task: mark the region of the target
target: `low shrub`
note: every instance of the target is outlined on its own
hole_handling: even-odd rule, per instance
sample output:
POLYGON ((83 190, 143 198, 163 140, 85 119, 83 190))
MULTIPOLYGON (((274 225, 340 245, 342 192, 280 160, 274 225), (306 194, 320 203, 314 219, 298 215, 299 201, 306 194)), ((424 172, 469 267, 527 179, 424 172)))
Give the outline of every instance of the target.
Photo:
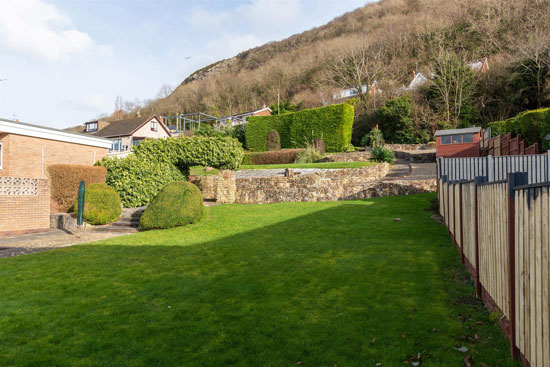
POLYGON ((325 153, 326 149, 326 145, 323 139, 317 138, 318 139, 314 139, 313 144, 316 150, 322 153, 325 153))
POLYGON ((131 155, 126 158, 120 159, 105 158, 99 163, 107 169, 107 173, 106 183, 114 188, 118 193, 125 207, 137 207, 147 205, 158 193, 163 186, 170 182, 177 181, 186 180, 186 174, 182 172, 179 168, 169 163, 161 163, 140 158, 134 155, 131 155))
POLYGON ((316 149, 312 144, 308 144, 305 149, 298 153, 296 157, 295 163, 313 163, 323 158, 323 154, 316 149))
POLYGON ((344 152, 354 152, 355 150, 355 148, 352 143, 348 144, 344 147, 344 152))
POLYGON ((272 130, 267 134, 266 148, 268 151, 279 150, 281 149, 280 137, 277 131, 273 130, 272 130))
POLYGON ((371 154, 371 158, 375 161, 382 162, 386 162, 391 164, 394 163, 395 159, 394 152, 389 149, 382 146, 377 146, 372 149, 371 154))
POLYGON ((275 164, 284 164, 293 163, 296 161, 296 157, 299 152, 303 151, 303 149, 283 149, 278 151, 258 152, 247 152, 244 157, 243 164, 246 165, 252 165, 275 164))
MULTIPOLYGON (((95 225, 100 225, 109 223, 117 220, 121 213, 121 200, 117 192, 113 188, 106 184, 102 183, 94 183, 85 186, 85 195, 83 217, 86 222, 95 225)), ((74 212, 78 214, 78 199, 76 199, 73 206, 74 212)))
POLYGON ((202 218, 204 210, 203 205, 203 198, 201 192, 198 187, 188 182, 180 181, 176 181, 168 184, 161 190, 144 212, 140 220, 140 227, 144 229, 161 229, 177 227, 198 222, 202 218))
POLYGON ((107 170, 103 167, 88 166, 82 165, 58 164, 48 166, 48 174, 51 184, 51 198, 55 203, 56 209, 63 212, 67 212, 72 208, 74 201, 77 197, 80 182, 84 181, 86 185, 94 183, 104 183, 107 175, 107 170))

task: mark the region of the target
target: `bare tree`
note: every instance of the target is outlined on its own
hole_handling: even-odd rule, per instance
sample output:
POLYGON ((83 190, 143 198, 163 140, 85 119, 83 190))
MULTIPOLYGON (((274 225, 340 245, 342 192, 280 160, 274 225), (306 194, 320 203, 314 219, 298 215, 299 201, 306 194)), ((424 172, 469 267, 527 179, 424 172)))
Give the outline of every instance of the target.
POLYGON ((366 103, 370 95, 376 95, 376 90, 373 94, 370 88, 379 80, 384 76, 389 66, 384 60, 384 53, 381 48, 367 45, 365 42, 360 41, 342 54, 336 56, 332 61, 327 64, 325 71, 325 79, 330 84, 342 88, 353 88, 356 92, 361 102, 366 103))
POLYGON ((160 88, 158 92, 157 91, 156 99, 162 99, 166 98, 171 95, 174 90, 173 87, 167 84, 163 84, 160 88))
POLYGON ((434 83, 433 87, 437 93, 437 98, 441 103, 446 120, 453 127, 457 127, 465 104, 470 101, 473 94, 473 74, 469 67, 465 64, 465 58, 460 56, 455 53, 440 46, 438 53, 434 58, 433 62, 434 72, 434 83))

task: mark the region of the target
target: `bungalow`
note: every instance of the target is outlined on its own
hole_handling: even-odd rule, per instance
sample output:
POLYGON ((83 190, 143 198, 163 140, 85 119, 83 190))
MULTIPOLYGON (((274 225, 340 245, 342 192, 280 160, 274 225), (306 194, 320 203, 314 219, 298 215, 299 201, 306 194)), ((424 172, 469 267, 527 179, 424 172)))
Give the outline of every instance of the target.
POLYGON ((0 119, 0 236, 46 230, 50 227, 50 184, 48 178, 48 166, 55 164, 65 164, 92 165, 106 155, 111 145, 111 141, 103 138, 74 133, 56 129, 10 120, 0 119))
MULTIPOLYGON (((351 98, 359 96, 358 88, 345 88, 338 92, 333 95, 333 100, 339 100, 351 98)), ((383 91, 378 87, 377 81, 374 81, 367 89, 367 84, 363 84, 361 87, 361 94, 366 94, 367 92, 369 96, 373 96, 377 95, 382 94, 383 91)))
POLYGON ((109 152, 112 155, 126 155, 131 151, 132 147, 137 145, 146 138, 157 139, 171 137, 170 131, 162 121, 160 117, 156 115, 142 117, 141 115, 135 118, 109 122, 98 120, 86 122, 85 124, 67 129, 69 131, 77 131, 84 134, 103 138, 110 139, 112 143, 109 152))

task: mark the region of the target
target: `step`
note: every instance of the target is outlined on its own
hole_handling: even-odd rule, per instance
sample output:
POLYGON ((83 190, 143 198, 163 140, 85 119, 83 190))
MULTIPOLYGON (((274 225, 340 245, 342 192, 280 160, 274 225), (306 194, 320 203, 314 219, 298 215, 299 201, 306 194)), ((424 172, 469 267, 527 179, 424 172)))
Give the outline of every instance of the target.
POLYGON ((125 227, 119 226, 114 226, 110 225, 108 226, 94 227, 91 231, 98 232, 107 232, 128 233, 135 233, 139 231, 138 229, 139 228, 123 226, 125 227))

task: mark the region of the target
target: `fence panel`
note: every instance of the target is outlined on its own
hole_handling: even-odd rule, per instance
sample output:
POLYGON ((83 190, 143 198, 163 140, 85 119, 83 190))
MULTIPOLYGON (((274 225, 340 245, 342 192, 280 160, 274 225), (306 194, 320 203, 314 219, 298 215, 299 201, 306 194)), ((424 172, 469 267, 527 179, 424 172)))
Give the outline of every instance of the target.
POLYGON ((550 252, 550 186, 544 186, 520 188, 515 191, 516 208, 515 221, 516 255, 516 314, 516 333, 515 338, 517 346, 534 367, 546 367, 550 366, 550 252))
POLYGON ((463 248, 464 255, 471 265, 475 267, 475 182, 470 182, 462 183, 462 209, 463 237, 461 244, 463 248))
POLYGON ((460 201, 460 197, 461 183, 455 183, 453 188, 454 202, 454 211, 453 215, 454 221, 454 225, 455 241, 458 246, 461 246, 462 241, 461 236, 461 230, 460 232, 461 225, 460 221, 461 217, 460 207, 461 209, 460 201))
POLYGON ((478 186, 478 205, 480 212, 478 216, 479 222, 479 239, 480 279, 481 283, 504 315, 508 317, 509 313, 508 270, 508 249, 507 224, 508 220, 507 195, 507 181, 488 184, 478 186))
POLYGON ((507 179, 508 173, 517 172, 529 172, 528 183, 532 184, 546 182, 550 181, 550 151, 549 153, 538 155, 529 155, 485 157, 451 158, 438 158, 438 177, 446 174, 449 181, 464 180, 473 180, 477 176, 487 176, 489 182, 499 181, 507 179))

